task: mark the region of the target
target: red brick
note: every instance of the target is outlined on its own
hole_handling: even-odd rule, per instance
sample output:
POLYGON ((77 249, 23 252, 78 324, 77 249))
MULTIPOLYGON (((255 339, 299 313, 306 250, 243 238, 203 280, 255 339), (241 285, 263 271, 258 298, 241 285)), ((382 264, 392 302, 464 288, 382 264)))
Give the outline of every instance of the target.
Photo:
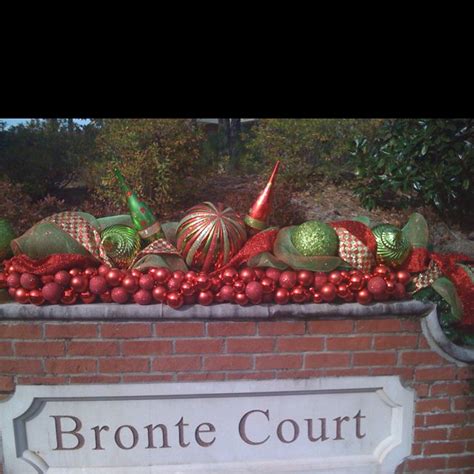
POLYGON ((463 427, 454 427, 451 429, 449 438, 453 440, 460 439, 458 440, 465 439, 474 439, 474 426, 467 426, 463 427))
POLYGON ((356 332, 361 333, 374 333, 397 332, 401 332, 401 320, 397 319, 373 319, 369 320, 362 320, 356 321, 356 332))
POLYGON ((457 425, 462 424, 465 420, 465 413, 447 413, 445 414, 437 414, 427 415, 425 421, 425 426, 448 425, 457 425))
POLYGON ((470 365, 472 366, 457 368, 457 378, 460 380, 470 379, 474 379, 474 366, 470 365))
POLYGON ((447 440, 447 428, 433 428, 429 429, 415 429, 415 441, 426 441, 443 440, 447 440))
POLYGON ((472 441, 467 441, 466 446, 466 452, 474 452, 474 440, 472 441))
POLYGON ((436 443, 424 443, 424 455, 448 454, 455 453, 460 453, 464 451, 464 442, 438 442, 436 443))
POLYGON ((454 411, 463 411, 468 410, 474 407, 474 399, 472 399, 465 397, 457 397, 452 399, 453 401, 453 407, 454 411))
POLYGON ((84 376, 76 376, 70 377, 70 384, 84 384, 105 383, 119 383, 121 378, 120 376, 90 375, 84 376))
POLYGON ((420 400, 416 403, 416 411, 419 413, 438 411, 445 411, 449 410, 450 403, 450 399, 426 399, 420 400))
POLYGON ((235 336, 254 335, 256 334, 257 326, 255 322, 208 322, 207 325, 208 336, 235 336))
POLYGON ((42 364, 40 360, 36 359, 0 359, 0 373, 25 374, 38 374, 43 372, 42 364))
POLYGON ((415 372, 415 376, 416 380, 426 381, 431 380, 435 381, 444 380, 454 380, 456 373, 455 368, 451 367, 441 367, 439 368, 416 368, 415 372))
POLYGON ((143 372, 149 372, 149 358, 127 358, 109 358, 99 359, 99 371, 103 373, 110 373, 143 372))
POLYGON ((156 335, 160 337, 183 337, 204 336, 205 332, 205 324, 202 322, 159 322, 155 324, 156 335))
POLYGON ((459 395, 468 395, 470 388, 468 383, 458 382, 452 382, 450 383, 439 383, 431 385, 431 396, 446 395, 452 395, 450 396, 459 395))
POLYGON ((281 352, 292 352, 315 351, 319 351, 323 350, 324 346, 324 338, 320 337, 292 337, 286 338, 279 338, 277 341, 276 351, 281 352))
POLYGON ((71 341, 66 352, 70 355, 100 356, 119 355, 119 346, 117 342, 111 341, 92 341, 88 342, 80 341, 71 341))
POLYGON ((425 416, 423 415, 416 414, 415 417, 415 427, 421 427, 425 426, 424 419, 425 421, 425 416))
POLYGON ((133 355, 153 355, 168 354, 172 352, 172 342, 164 340, 150 340, 146 341, 127 341, 123 342, 122 347, 122 352, 124 356, 133 355))
POLYGON ((176 375, 177 381, 210 381, 208 380, 216 381, 220 381, 225 380, 225 373, 205 372, 199 373, 179 373, 176 375))
POLYGON ((406 332, 420 332, 421 330, 421 324, 420 320, 408 320, 410 319, 403 320, 402 318, 401 323, 401 331, 406 332))
POLYGON ((56 342, 45 342, 43 341, 35 342, 15 342, 15 352, 17 356, 46 356, 44 357, 60 356, 64 355, 65 351, 65 347, 64 342, 54 341, 56 342))
POLYGON ((227 353, 254 353, 269 352, 273 351, 274 342, 274 338, 237 338, 233 339, 227 339, 227 353))
POLYGON ((97 324, 79 324, 73 324, 65 322, 66 323, 52 324, 47 324, 45 328, 45 334, 47 338, 84 338, 97 337, 97 324))
POLYGON ((298 368, 302 367, 303 361, 303 355, 282 355, 274 354, 272 355, 268 355, 256 356, 256 370, 283 369, 290 369, 298 368))
POLYGON ((400 367, 384 366, 382 367, 374 367, 370 369, 370 373, 372 376, 389 375, 398 375, 404 380, 413 380, 414 370, 415 369, 407 367, 400 367))
POLYGON ((417 393, 418 397, 426 397, 429 395, 430 385, 425 383, 417 383, 419 384, 414 384, 414 387, 417 393))
POLYGON ((426 339, 423 334, 424 333, 421 333, 419 339, 418 348, 421 349, 431 349, 431 347, 426 339))
POLYGON ((204 361, 204 370, 212 370, 216 371, 223 370, 244 370, 252 368, 252 358, 249 356, 227 355, 220 355, 214 356, 206 357, 204 361))
POLYGON ((301 335, 305 333, 305 321, 267 321, 258 323, 259 329, 259 335, 301 335))
POLYGON ((406 461, 406 465, 408 472, 412 472, 421 471, 431 472, 435 469, 444 469, 446 462, 446 457, 431 457, 427 458, 427 457, 415 459, 409 459, 406 461))
MULTIPOLYGON (((452 456, 448 457, 447 463, 447 467, 450 468, 461 468, 465 467, 472 468, 474 467, 474 454, 466 454, 468 455, 456 456, 452 456)), ((474 471, 466 471, 471 473, 474 471)))
POLYGON ((97 363, 96 359, 51 359, 45 361, 45 368, 48 373, 59 374, 91 373, 96 371, 97 363))
POLYGON ((322 353, 320 354, 307 354, 305 357, 305 368, 335 367, 345 367, 349 366, 350 362, 350 353, 322 353))
POLYGON ((353 356, 353 360, 354 366, 379 366, 386 365, 395 366, 397 362, 397 356, 395 352, 374 352, 355 352, 353 356))
POLYGON ((2 323, 4 324, 0 324, 0 339, 33 339, 41 337, 41 326, 37 324, 26 323, 6 324, 2 323))
POLYGON ((349 320, 323 320, 319 321, 308 321, 308 329, 309 333, 314 334, 326 335, 331 334, 352 333, 354 325, 353 321, 349 320))
POLYGON ((391 335, 389 336, 376 336, 375 338, 374 345, 375 349, 383 350, 388 349, 415 348, 417 344, 418 335, 391 335))
POLYGON ((69 381, 67 376, 22 376, 17 378, 17 383, 20 385, 50 385, 65 384, 69 381))
POLYGON ((275 372, 270 370, 270 371, 246 372, 231 372, 226 375, 226 380, 266 380, 275 378, 275 372))
POLYGON ((174 381, 174 374, 147 374, 143 375, 139 374, 137 375, 124 375, 122 380, 126 383, 138 383, 145 382, 143 383, 157 382, 174 381))
POLYGON ((328 351, 337 350, 344 350, 353 351, 366 350, 371 348, 372 340, 372 336, 344 336, 342 337, 328 337, 326 342, 328 351))
POLYGON ((8 356, 13 355, 13 347, 11 342, 0 342, 0 356, 8 356))
POLYGON ((14 386, 13 377, 9 376, 0 376, 0 392, 9 392, 14 390, 14 386))
POLYGON ((440 365, 444 364, 444 360, 439 355, 434 352, 428 351, 407 351, 401 353, 401 363, 405 365, 440 365))
POLYGON ((423 444, 421 443, 413 443, 412 446, 411 456, 416 456, 421 455, 422 451, 423 444))
POLYGON ((152 371, 172 372, 177 371, 197 371, 201 369, 201 361, 199 356, 171 356, 169 357, 160 357, 156 359, 152 363, 152 371))
POLYGON ((149 323, 104 323, 101 328, 101 333, 102 337, 109 338, 135 338, 148 337, 152 336, 152 325, 149 323))
POLYGON ((210 339, 180 339, 175 341, 175 353, 193 353, 197 354, 208 353, 217 353, 222 352, 223 346, 223 339, 208 338, 210 339))

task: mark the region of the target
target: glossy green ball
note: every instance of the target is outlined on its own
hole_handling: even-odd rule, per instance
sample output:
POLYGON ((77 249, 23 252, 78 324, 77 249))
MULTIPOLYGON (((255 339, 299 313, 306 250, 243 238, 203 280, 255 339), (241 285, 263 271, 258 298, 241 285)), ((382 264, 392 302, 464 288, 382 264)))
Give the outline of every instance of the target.
POLYGON ((339 242, 337 234, 333 228, 323 222, 315 221, 308 221, 295 228, 294 229, 291 236, 292 243, 301 255, 306 256, 332 256, 337 255, 339 242))

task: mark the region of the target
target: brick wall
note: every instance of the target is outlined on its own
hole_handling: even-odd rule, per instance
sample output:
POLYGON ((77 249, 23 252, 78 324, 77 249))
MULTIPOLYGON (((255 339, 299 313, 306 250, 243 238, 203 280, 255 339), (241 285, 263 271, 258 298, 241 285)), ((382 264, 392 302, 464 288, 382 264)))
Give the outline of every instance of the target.
POLYGON ((400 375, 404 384, 416 389, 416 412, 412 455, 397 469, 399 473, 417 472, 474 473, 474 402, 469 393, 473 375, 472 367, 458 367, 431 350, 421 331, 419 320, 392 318, 350 320, 300 320, 217 322, 185 321, 133 322, 0 322, 0 392, 4 397, 13 392, 16 384, 130 383, 143 382, 301 378, 331 376, 400 375))

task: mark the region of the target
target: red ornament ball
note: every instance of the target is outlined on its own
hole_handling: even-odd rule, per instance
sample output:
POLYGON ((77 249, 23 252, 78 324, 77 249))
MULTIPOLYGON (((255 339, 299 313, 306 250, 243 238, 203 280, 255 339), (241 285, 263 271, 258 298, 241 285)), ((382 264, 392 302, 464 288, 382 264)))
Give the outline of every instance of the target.
POLYGON ((181 270, 177 270, 172 273, 172 278, 174 278, 180 281, 184 280, 185 276, 185 273, 181 270))
POLYGON ((81 270, 78 268, 73 268, 69 270, 69 274, 72 276, 76 276, 81 274, 81 270))
POLYGON ((245 293, 236 293, 234 297, 236 303, 242 306, 248 304, 249 300, 245 293))
POLYGON ((128 275, 123 278, 121 285, 127 292, 132 294, 136 292, 138 288, 138 280, 135 276, 129 275, 128 275))
POLYGON ((349 289, 352 291, 360 291, 363 287, 365 283, 365 281, 362 275, 358 273, 352 273, 354 274, 350 275, 349 282, 349 289))
POLYGON ((381 276, 374 276, 368 281, 367 286, 368 291, 373 295, 381 295, 385 293, 387 289, 387 284, 383 277, 381 276))
POLYGON ((230 285, 224 285, 220 290, 218 294, 221 301, 224 302, 232 302, 234 299, 234 293, 235 295, 234 287, 230 285))
POLYGON ((160 267, 155 271, 154 275, 153 275, 156 281, 161 284, 166 283, 169 278, 171 277, 171 273, 169 269, 165 267, 160 267))
POLYGON ((87 290, 88 286, 88 281, 86 277, 84 276, 78 275, 72 277, 70 283, 71 288, 75 290, 77 292, 84 292, 87 290))
POLYGON ((172 277, 167 281, 166 286, 169 291, 179 291, 181 286, 181 281, 172 277))
POLYGON ((184 303, 184 301, 183 297, 180 293, 176 292, 172 292, 168 293, 166 298, 166 302, 171 308, 176 309, 180 308, 184 303))
POLYGON ((76 303, 77 301, 77 294, 71 289, 66 289, 63 293, 61 300, 60 300, 62 304, 68 305, 72 305, 76 303))
POLYGON ((152 294, 149 290, 143 289, 139 289, 133 296, 134 302, 140 305, 147 305, 151 303, 153 299, 152 294))
POLYGON ((40 284, 40 280, 37 276, 30 273, 23 273, 20 278, 20 283, 23 288, 27 290, 32 290, 37 288, 40 284))
POLYGON ((111 291, 110 295, 113 302, 120 304, 124 304, 128 301, 129 297, 129 293, 122 287, 116 287, 111 290, 111 291))
POLYGON ((53 304, 57 304, 61 298, 63 294, 63 287, 54 282, 50 282, 43 286, 42 291, 42 295, 46 301, 53 304))
POLYGON ((229 284, 233 284, 234 282, 238 277, 238 273, 236 269, 232 267, 231 267, 224 269, 221 274, 221 278, 224 283, 229 284))
POLYGON ((144 274, 140 277, 139 281, 139 285, 141 289, 148 290, 152 290, 154 286, 154 279, 152 275, 148 274, 144 274))
POLYGON ((84 275, 88 276, 86 277, 91 277, 97 274, 97 269, 92 267, 87 267, 84 271, 84 275))
POLYGON ((70 273, 64 270, 62 270, 57 272, 54 276, 54 281, 65 288, 67 288, 70 284, 72 277, 70 273))
POLYGON ((48 283, 54 282, 54 276, 52 275, 44 275, 40 277, 41 282, 44 286, 47 282, 48 283))
POLYGON ((325 302, 333 302, 336 297, 336 289, 335 285, 331 283, 327 283, 322 287, 320 292, 322 297, 325 302))
POLYGON ((297 279, 296 272, 288 270, 282 272, 280 276, 279 281, 280 286, 287 289, 291 289, 296 285, 297 279))
POLYGON ((300 286, 297 286, 292 289, 290 294, 291 296, 291 300, 295 303, 302 303, 305 301, 306 297, 304 287, 300 286))
POLYGON ((245 283, 249 283, 252 281, 256 280, 257 277, 254 269, 249 267, 246 267, 241 270, 239 274, 240 279, 245 283))
POLYGON ((281 274, 281 272, 280 270, 276 268, 268 267, 265 272, 266 277, 270 278, 276 282, 278 282, 281 274))
POLYGON ((322 272, 317 272, 316 274, 315 272, 313 286, 315 290, 320 291, 324 285, 328 282, 328 279, 326 274, 322 272))
POLYGON ((202 291, 198 294, 197 298, 197 302, 202 305, 208 306, 209 305, 213 303, 214 297, 213 293, 211 291, 207 290, 208 291, 202 291))
POLYGON ((393 297, 397 300, 401 300, 405 298, 406 298, 406 289, 405 287, 402 283, 398 282, 395 285, 395 289, 393 293, 393 297))
POLYGON ((271 294, 275 289, 275 287, 276 285, 274 280, 270 278, 265 276, 260 282, 263 288, 263 293, 266 294, 271 294))
POLYGON ((350 291, 347 285, 345 284, 341 284, 337 286, 337 292, 336 290, 337 296, 338 296, 344 299, 350 292, 350 291))
POLYGON ((323 302, 323 298, 321 293, 319 292, 314 292, 312 295, 312 299, 313 303, 319 304, 323 302))
POLYGON ((94 276, 90 279, 89 286, 89 290, 92 294, 99 295, 106 292, 108 288, 107 282, 105 278, 97 275, 98 276, 94 276))
POLYGON ((342 276, 340 271, 335 270, 335 271, 330 272, 328 278, 329 282, 333 284, 334 285, 339 285, 342 281, 342 276))
POLYGON ((152 295, 155 300, 160 303, 164 303, 166 300, 167 294, 167 290, 165 286, 159 285, 152 290, 152 295))
POLYGON ((30 302, 29 299, 29 294, 28 290, 25 289, 20 287, 15 290, 15 294, 14 298, 16 302, 22 304, 26 304, 30 302))
POLYGON ((0 289, 3 289, 8 287, 7 282, 7 277, 5 273, 4 272, 0 272, 0 289))
POLYGON ((141 277, 142 273, 140 270, 136 269, 132 269, 130 272, 133 277, 137 278, 137 280, 141 277))
POLYGON ((120 285, 123 278, 122 272, 118 269, 115 269, 115 268, 108 271, 105 277, 106 280, 108 285, 112 287, 116 287, 120 285))
POLYGON ((246 284, 241 280, 239 279, 234 282, 233 287, 236 292, 239 293, 245 292, 245 290, 246 284))
POLYGON ((387 286, 386 291, 389 295, 393 293, 394 293, 395 289, 395 283, 392 281, 389 280, 385 282, 387 286))
POLYGON ((31 303, 38 306, 44 304, 45 300, 42 294, 41 290, 35 289, 34 289, 29 292, 29 298, 31 303))
POLYGON ((194 294, 192 295, 183 295, 183 304, 186 305, 192 305, 196 303, 196 295, 194 294))
POLYGON ((245 291, 245 294, 250 301, 254 304, 260 304, 262 300, 263 294, 263 287, 261 283, 257 281, 252 281, 247 284, 245 291))
POLYGON ((289 291, 285 288, 277 288, 274 295, 274 300, 276 304, 283 305, 288 303, 289 301, 290 295, 289 291))
POLYGON ((7 286, 10 288, 19 288, 21 285, 20 278, 21 278, 19 273, 15 272, 11 273, 10 273, 7 278, 7 286))
POLYGON ((108 290, 106 291, 100 295, 100 300, 104 303, 112 303, 113 301, 111 297, 111 292, 108 290))
POLYGON ((180 290, 184 296, 189 296, 194 294, 195 290, 193 284, 185 280, 181 283, 180 290))
POLYGON ((204 273, 200 273, 196 278, 196 286, 199 290, 204 291, 205 291, 209 290, 212 284, 212 282, 210 278, 205 274, 204 273))
POLYGON ((410 280, 411 276, 409 272, 405 271, 398 271, 396 274, 397 281, 403 285, 407 285, 410 280))
POLYGON ((385 265, 381 265, 383 264, 376 266, 373 271, 374 275, 385 276, 389 274, 390 273, 390 269, 385 265))
POLYGON ((369 289, 361 289, 357 294, 356 298, 358 303, 364 305, 369 304, 372 300, 372 294, 367 290, 369 289))
POLYGON ((97 270, 98 274, 99 275, 105 278, 108 273, 111 269, 110 266, 106 265, 107 264, 103 264, 99 266, 97 270))
POLYGON ((300 285, 304 287, 309 287, 313 284, 314 280, 314 276, 312 272, 307 270, 300 270, 297 274, 297 280, 300 285))
POLYGON ((90 291, 86 291, 81 293, 80 292, 80 297, 81 301, 85 304, 91 304, 95 302, 96 300, 96 295, 91 293, 90 291))

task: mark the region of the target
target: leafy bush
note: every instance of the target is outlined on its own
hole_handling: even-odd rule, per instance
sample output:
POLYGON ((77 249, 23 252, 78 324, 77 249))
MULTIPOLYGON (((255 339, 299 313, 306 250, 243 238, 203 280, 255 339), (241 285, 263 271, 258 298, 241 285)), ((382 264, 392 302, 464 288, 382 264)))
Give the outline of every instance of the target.
POLYGON ((446 216, 473 217, 474 139, 474 120, 455 119, 451 120, 441 119, 405 120, 405 119, 387 121, 373 137, 366 137, 356 140, 354 152, 354 162, 362 181, 356 189, 364 205, 370 209, 377 205, 397 205, 401 206, 427 204, 434 205, 440 213, 446 216))
POLYGON ((260 170, 262 166, 268 167, 268 163, 280 159, 283 164, 281 171, 282 179, 296 188, 306 188, 311 181, 322 178, 339 179, 342 173, 352 170, 346 165, 349 155, 351 144, 356 136, 362 133, 370 136, 380 124, 381 120, 331 119, 265 119, 258 122, 248 134, 246 142, 246 152, 242 162, 249 168, 260 170))
POLYGON ((101 203, 108 203, 108 212, 118 212, 126 210, 123 194, 118 186, 112 168, 116 165, 122 172, 130 186, 160 215, 168 211, 188 192, 187 177, 195 174, 200 166, 199 157, 200 147, 204 137, 203 131, 193 120, 177 119, 134 119, 118 120, 110 119, 104 121, 97 140, 98 151, 101 158, 90 175, 88 185, 94 192, 94 198, 101 203))
POLYGON ((23 184, 23 190, 34 199, 39 199, 48 194, 53 194, 66 186, 78 176, 78 171, 86 158, 91 159, 94 154, 96 127, 92 126, 80 127, 71 120, 49 119, 47 120, 33 120, 24 125, 20 125, 6 129, 0 128, 0 175, 6 177, 13 182, 23 184))

